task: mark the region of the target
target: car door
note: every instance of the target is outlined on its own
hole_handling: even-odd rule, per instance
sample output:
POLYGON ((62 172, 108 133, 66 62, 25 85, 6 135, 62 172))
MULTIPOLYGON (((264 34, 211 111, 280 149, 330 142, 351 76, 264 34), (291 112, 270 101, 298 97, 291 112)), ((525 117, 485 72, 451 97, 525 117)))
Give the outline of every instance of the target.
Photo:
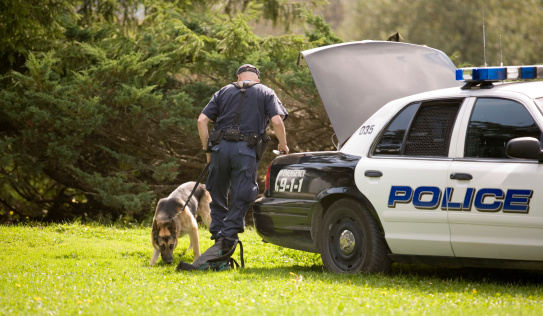
POLYGON ((447 205, 453 251, 457 257, 469 257, 526 260, 543 260, 543 165, 534 160, 512 159, 505 156, 505 144, 512 138, 528 136, 541 139, 541 129, 533 115, 541 121, 541 113, 535 110, 531 112, 527 104, 513 99, 482 97, 472 99, 461 126, 462 134, 458 137, 466 141, 459 142, 458 157, 451 163, 445 197, 447 205))
POLYGON ((358 164, 355 171, 355 176, 358 188, 368 198, 378 214, 385 232, 385 238, 393 254, 453 256, 450 240, 450 234, 446 211, 442 209, 442 190, 447 184, 447 173, 452 160, 449 156, 451 136, 463 98, 455 98, 411 103, 404 107, 379 135, 369 157, 364 157, 358 164))

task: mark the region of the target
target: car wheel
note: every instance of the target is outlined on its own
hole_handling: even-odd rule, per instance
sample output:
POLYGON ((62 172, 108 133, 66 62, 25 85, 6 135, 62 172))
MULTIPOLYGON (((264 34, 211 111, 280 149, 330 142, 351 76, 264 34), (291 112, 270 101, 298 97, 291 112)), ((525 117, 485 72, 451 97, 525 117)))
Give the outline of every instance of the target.
POLYGON ((391 262, 388 256, 388 248, 376 222, 371 214, 360 202, 350 199, 342 199, 333 203, 326 212, 323 219, 323 225, 320 231, 320 250, 323 263, 326 269, 332 272, 343 273, 370 272, 388 272, 391 266, 391 262))

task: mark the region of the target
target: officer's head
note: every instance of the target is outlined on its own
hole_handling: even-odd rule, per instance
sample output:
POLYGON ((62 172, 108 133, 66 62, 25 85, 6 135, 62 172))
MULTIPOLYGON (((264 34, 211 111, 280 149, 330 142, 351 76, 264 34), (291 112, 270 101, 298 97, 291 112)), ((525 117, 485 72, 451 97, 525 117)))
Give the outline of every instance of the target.
POLYGON ((238 78, 238 81, 249 80, 257 82, 261 81, 259 79, 260 71, 254 66, 250 64, 245 64, 241 66, 237 70, 236 74, 238 78))

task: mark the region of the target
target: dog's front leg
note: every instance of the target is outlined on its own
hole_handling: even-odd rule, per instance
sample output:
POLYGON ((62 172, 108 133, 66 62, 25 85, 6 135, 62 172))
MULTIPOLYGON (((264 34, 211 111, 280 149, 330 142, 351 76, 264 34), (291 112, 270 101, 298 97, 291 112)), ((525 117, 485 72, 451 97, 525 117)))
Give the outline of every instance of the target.
POLYGON ((196 260, 200 255, 199 238, 198 231, 198 227, 196 226, 194 227, 192 227, 189 233, 190 243, 190 244, 192 247, 194 255, 194 260, 196 260))
POLYGON ((150 266, 151 266, 155 265, 158 259, 158 257, 160 253, 160 251, 156 249, 154 249, 151 261, 150 262, 150 266))

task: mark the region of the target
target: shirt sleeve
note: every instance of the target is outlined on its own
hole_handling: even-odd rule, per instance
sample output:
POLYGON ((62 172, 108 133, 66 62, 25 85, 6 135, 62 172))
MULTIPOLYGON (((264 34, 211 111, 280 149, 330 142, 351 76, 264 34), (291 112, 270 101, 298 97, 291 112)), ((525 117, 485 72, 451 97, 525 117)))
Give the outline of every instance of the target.
POLYGON ((281 113, 279 113, 283 119, 283 121, 287 119, 288 115, 288 113, 286 109, 283 105, 281 101, 276 97, 278 102, 279 102, 279 105, 281 109, 281 113))
POLYGON ((270 119, 276 115, 281 115, 284 121, 288 117, 288 113, 286 109, 273 90, 270 89, 267 99, 266 109, 267 115, 270 119))
POLYGON ((209 102, 204 108, 202 111, 202 114, 206 115, 211 121, 215 122, 218 116, 219 112, 219 95, 221 91, 221 89, 214 94, 209 102))

